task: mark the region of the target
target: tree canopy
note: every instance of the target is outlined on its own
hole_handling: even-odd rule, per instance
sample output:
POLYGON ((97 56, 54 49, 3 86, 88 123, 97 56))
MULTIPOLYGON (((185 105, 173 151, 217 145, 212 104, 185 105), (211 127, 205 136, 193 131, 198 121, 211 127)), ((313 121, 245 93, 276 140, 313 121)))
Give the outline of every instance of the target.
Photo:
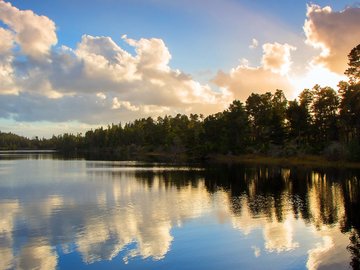
POLYGON ((349 78, 350 83, 352 84, 356 84, 360 82, 360 44, 358 45, 352 49, 348 56, 348 61, 349 59, 348 66, 349 66, 345 73, 349 78))

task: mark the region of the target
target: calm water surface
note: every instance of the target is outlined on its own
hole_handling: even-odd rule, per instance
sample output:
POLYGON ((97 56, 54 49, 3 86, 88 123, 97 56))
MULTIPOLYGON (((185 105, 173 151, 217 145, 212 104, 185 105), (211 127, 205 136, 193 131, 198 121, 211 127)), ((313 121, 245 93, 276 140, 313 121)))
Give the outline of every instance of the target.
POLYGON ((359 265, 359 182, 360 172, 355 170, 316 169, 258 166, 216 167, 208 168, 176 166, 152 163, 73 160, 55 159, 53 154, 0 153, 0 269, 218 269, 357 269, 359 265))

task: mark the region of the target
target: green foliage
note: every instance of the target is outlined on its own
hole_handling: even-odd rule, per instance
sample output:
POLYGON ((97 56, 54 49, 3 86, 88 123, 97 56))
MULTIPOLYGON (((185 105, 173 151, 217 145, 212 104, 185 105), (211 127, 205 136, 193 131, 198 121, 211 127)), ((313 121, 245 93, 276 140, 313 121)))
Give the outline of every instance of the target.
POLYGON ((339 102, 339 98, 336 92, 332 88, 328 87, 321 88, 321 87, 317 85, 313 87, 314 96, 311 108, 314 115, 314 124, 317 130, 316 135, 316 142, 323 146, 330 141, 338 140, 338 117, 337 113, 339 102))
MULTIPOLYGON (((43 148, 46 144, 47 140, 41 139, 43 140, 40 140, 36 137, 32 139, 30 139, 11 133, 4 133, 0 132, 0 150, 8 150, 29 149, 39 149, 43 148)), ((52 148, 47 148, 50 149, 52 148)))
POLYGON ((264 94, 251 94, 246 101, 246 109, 249 115, 249 119, 251 131, 251 142, 261 151, 267 151, 269 144, 279 145, 283 144, 286 136, 286 131, 285 120, 286 116, 285 114, 287 107, 287 101, 282 90, 277 90, 274 94, 268 92, 264 94))

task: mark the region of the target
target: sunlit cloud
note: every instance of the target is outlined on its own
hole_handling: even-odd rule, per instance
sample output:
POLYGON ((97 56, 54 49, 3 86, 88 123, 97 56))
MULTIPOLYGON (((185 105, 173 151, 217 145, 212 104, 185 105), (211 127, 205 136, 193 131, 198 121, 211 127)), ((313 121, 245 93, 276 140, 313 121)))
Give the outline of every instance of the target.
MULTIPOLYGON (((245 235, 248 235, 257 229, 261 229, 263 233, 265 243, 263 248, 269 252, 276 252, 278 253, 295 249, 299 247, 299 243, 294 240, 294 220, 291 215, 287 215, 281 222, 277 221, 276 222, 275 213, 271 213, 272 221, 265 218, 261 218, 255 217, 253 213, 251 213, 249 206, 248 199, 245 197, 243 197, 240 202, 241 208, 241 213, 233 214, 230 207, 229 202, 224 206, 228 207, 227 209, 228 215, 231 216, 231 221, 234 228, 240 231, 245 235)), ((260 256, 261 250, 257 247, 251 247, 254 249, 254 253, 255 257, 260 256)))
MULTIPOLYGON (((85 262, 90 263, 101 260, 109 260, 118 255, 119 252, 126 249, 127 251, 123 258, 126 263, 134 257, 151 258, 154 260, 159 260, 163 258, 170 249, 173 238, 170 232, 173 226, 180 226, 186 219, 198 217, 207 209, 206 207, 209 203, 209 194, 205 191, 203 182, 200 182, 198 186, 194 187, 193 186, 185 187, 179 191, 175 189, 167 189, 165 193, 163 184, 159 178, 155 177, 153 180, 151 191, 146 186, 127 178, 123 178, 121 182, 114 186, 113 199, 119 206, 131 205, 131 207, 120 207, 116 210, 112 210, 109 217, 104 219, 92 218, 88 219, 83 230, 77 236, 77 241, 78 249, 82 256, 85 262), (171 209, 171 205, 177 204, 181 201, 181 207, 178 209, 171 209), (132 243, 136 243, 136 247, 132 248, 126 247, 132 243)), ((102 207, 106 207, 107 203, 107 196, 103 196, 101 203, 102 207)))
POLYGON ((112 109, 120 109, 118 108, 123 107, 130 111, 139 111, 139 108, 135 106, 131 105, 131 103, 127 101, 119 101, 117 97, 115 97, 114 99, 113 97, 112 105, 112 109))
POLYGON ((250 66, 248 62, 243 60, 238 66, 232 69, 227 73, 219 71, 213 81, 215 84, 228 90, 232 93, 234 97, 242 100, 243 101, 252 93, 257 93, 272 92, 278 89, 284 90, 287 95, 291 97, 294 91, 294 87, 290 78, 289 75, 291 63, 291 51, 295 50, 295 47, 288 44, 270 43, 265 43, 263 47, 262 65, 255 67, 250 66))
POLYGON ((141 117, 159 114, 184 113, 190 111, 197 113, 212 113, 224 109, 232 99, 232 95, 225 90, 214 90, 209 86, 196 81, 191 76, 169 66, 171 54, 163 40, 159 38, 142 38, 135 40, 123 35, 122 40, 135 50, 134 55, 125 50, 110 37, 83 35, 79 43, 73 48, 62 46, 54 47, 57 43, 55 23, 45 16, 39 16, 31 11, 22 11, 5 2, 1 2, 0 18, 12 31, 1 28, 0 59, 0 88, 1 102, 0 117, 19 121, 45 121, 56 122, 77 121, 90 124, 107 124, 116 120, 129 121, 141 117), (21 51, 15 53, 15 47, 21 51))
POLYGON ((7 234, 11 233, 14 227, 15 219, 15 215, 19 212, 20 208, 20 204, 19 204, 18 200, 8 200, 10 201, 4 200, 6 201, 0 201, 1 208, 0 209, 0 234, 7 234))
POLYGON ((297 50, 295 49, 297 48, 288 44, 280 44, 276 42, 272 44, 271 43, 267 43, 263 45, 263 51, 264 53, 262 59, 262 64, 265 70, 269 70, 274 73, 278 73, 282 75, 285 75, 289 73, 291 64, 292 64, 291 59, 291 51, 297 50))
POLYGON ((51 46, 55 45, 57 42, 57 37, 55 32, 56 28, 55 23, 46 16, 40 16, 29 10, 23 11, 18 9, 7 2, 1 0, 0 5, 0 19, 13 30, 15 42, 19 45, 24 54, 37 59, 49 55, 51 46))
POLYGON ((340 81, 345 81, 347 80, 346 76, 331 71, 322 65, 310 64, 309 65, 305 73, 305 74, 298 75, 294 75, 291 79, 294 85, 296 85, 296 93, 299 94, 302 90, 307 88, 309 89, 317 84, 321 86, 329 86, 333 88, 333 89, 337 89, 337 86, 340 81))
POLYGON ((18 94, 18 89, 15 83, 14 78, 14 69, 12 63, 14 58, 12 55, 12 50, 14 43, 14 37, 12 32, 0 27, 0 93, 9 94, 18 94))
MULTIPOLYGON (((118 41, 108 36, 97 36, 86 34, 80 37, 77 44, 70 47, 58 43, 55 22, 44 15, 39 15, 30 10, 21 10, 2 0, 0 4, 0 76, 0 118, 14 121, 25 126, 26 122, 39 123, 57 123, 65 127, 69 122, 80 123, 85 127, 131 121, 137 118, 150 116, 154 117, 180 113, 201 113, 205 115, 222 111, 235 98, 244 101, 253 92, 262 93, 279 89, 284 91, 288 99, 295 98, 300 91, 318 84, 335 88, 340 80, 347 79, 342 75, 346 67, 347 54, 358 42, 357 38, 360 34, 358 27, 360 15, 358 7, 349 7, 341 11, 334 11, 329 7, 308 5, 303 28, 306 36, 306 44, 298 38, 288 36, 290 40, 286 42, 278 36, 263 44, 258 43, 262 36, 251 39, 246 47, 248 53, 258 53, 262 47, 262 55, 258 57, 257 63, 250 55, 233 56, 252 61, 243 61, 227 70, 222 69, 208 82, 200 82, 185 72, 171 66, 172 53, 163 38, 132 38, 125 35, 118 41), (315 57, 311 54, 301 60, 297 55, 310 51, 319 52, 315 57)), ((247 15, 247 10, 241 6, 226 0, 226 10, 238 10, 247 15)), ((207 8, 208 16, 213 16, 222 2, 216 1, 207 8)), ((192 2, 174 4, 183 7, 192 4, 192 2)), ((263 18, 260 24, 268 24, 263 18)), ((252 19, 256 14, 251 14, 252 19)), ((55 133, 57 128, 53 127, 55 133)))
POLYGON ((308 251, 309 256, 306 265, 309 270, 322 269, 349 269, 348 261, 351 261, 350 255, 347 251, 347 246, 349 245, 349 241, 348 236, 340 232, 340 230, 338 227, 332 228, 324 227, 319 231, 313 232, 317 236, 321 236, 320 241, 316 245, 316 246, 308 251))
POLYGON ((3 28, 0 27, 0 55, 6 55, 11 53, 11 50, 14 44, 14 37, 12 32, 3 28))
POLYGON ((57 264, 58 260, 58 256, 54 250, 50 245, 46 243, 46 240, 42 238, 32 239, 32 242, 30 244, 22 246, 22 247, 16 259, 16 267, 19 269, 32 269, 47 270, 51 270, 56 269, 57 264))
POLYGON ((345 71, 347 64, 347 56, 352 48, 359 44, 360 28, 358 27, 360 24, 360 7, 349 7, 341 11, 333 11, 331 7, 327 6, 323 8, 317 5, 312 5, 307 6, 307 18, 304 25, 304 29, 306 36, 306 42, 315 48, 320 50, 320 54, 314 59, 315 63, 323 65, 331 71, 341 74, 345 71))
POLYGON ((15 227, 16 217, 20 210, 20 203, 16 200, 2 200, 0 203, 0 240, 1 238, 0 245, 0 269, 3 270, 9 269, 12 267, 15 257, 12 246, 13 246, 14 242, 12 233, 15 227))
POLYGON ((293 226, 292 217, 288 216, 284 221, 280 222, 275 221, 271 222, 267 222, 264 227, 265 249, 270 252, 276 252, 278 253, 295 249, 299 247, 299 243, 294 240, 293 226))

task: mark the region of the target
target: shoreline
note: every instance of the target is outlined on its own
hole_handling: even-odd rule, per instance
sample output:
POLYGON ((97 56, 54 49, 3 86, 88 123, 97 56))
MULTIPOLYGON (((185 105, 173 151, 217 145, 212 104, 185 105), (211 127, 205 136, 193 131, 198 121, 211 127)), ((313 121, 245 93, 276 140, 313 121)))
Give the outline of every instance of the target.
MULTIPOLYGON (((275 157, 263 155, 255 154, 229 155, 223 154, 210 154, 206 159, 202 160, 191 160, 196 163, 211 164, 246 164, 271 165, 292 166, 315 167, 328 167, 339 168, 360 169, 360 162, 355 162, 343 160, 337 160, 335 161, 329 160, 322 156, 318 155, 304 155, 300 156, 280 157, 275 157)), ((142 156, 147 157, 160 159, 171 160, 177 162, 189 161, 192 157, 188 157, 184 154, 180 154, 176 155, 170 153, 162 152, 150 152, 137 156, 140 157, 142 156)))
POLYGON ((287 157, 274 157, 262 155, 247 154, 241 155, 223 155, 218 154, 214 155, 211 155, 209 159, 211 163, 242 163, 252 164, 267 165, 279 165, 294 166, 317 167, 324 167, 345 168, 349 168, 360 169, 360 162, 351 162, 343 160, 334 161, 328 160, 322 156, 312 155, 297 156, 287 157))
POLYGON ((83 151, 74 151, 66 152, 54 150, 34 149, 21 149, 17 150, 1 150, 0 154, 15 154, 38 153, 60 154, 65 156, 69 155, 82 156, 86 159, 95 156, 108 160, 124 160, 155 161, 177 163, 216 164, 247 164, 292 166, 315 167, 328 167, 339 168, 360 169, 360 162, 356 162, 343 160, 329 160, 322 156, 318 155, 307 155, 284 157, 276 157, 258 154, 243 154, 239 155, 219 154, 211 154, 203 159, 199 159, 192 157, 190 157, 183 152, 179 153, 159 152, 146 152, 128 153, 124 155, 115 150, 106 149, 102 149, 83 151))

